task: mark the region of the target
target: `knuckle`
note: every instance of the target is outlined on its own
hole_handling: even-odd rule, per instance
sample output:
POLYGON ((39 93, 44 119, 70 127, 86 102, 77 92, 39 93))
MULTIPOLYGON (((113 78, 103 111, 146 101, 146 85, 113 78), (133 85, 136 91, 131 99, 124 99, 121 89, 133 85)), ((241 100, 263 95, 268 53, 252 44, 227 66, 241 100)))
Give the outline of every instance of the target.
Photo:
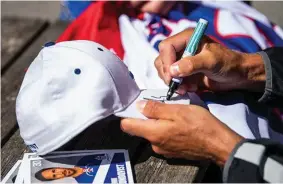
POLYGON ((195 68, 193 58, 190 58, 186 60, 186 68, 188 72, 194 71, 195 68))
POLYGON ((152 101, 148 101, 147 106, 146 104, 147 108, 146 106, 147 111, 146 112, 149 117, 156 117, 154 116, 158 115, 158 111, 159 103, 152 101))
POLYGON ((161 70, 162 68, 162 62, 160 56, 159 56, 155 59, 154 64, 154 65, 157 70, 161 70))
POLYGON ((158 73, 158 75, 162 80, 163 78, 163 70, 162 63, 159 57, 155 60, 154 65, 158 73))
POLYGON ((193 65, 192 58, 184 58, 184 59, 180 61, 179 66, 180 74, 183 75, 189 75, 194 68, 193 68, 194 66, 193 65))
POLYGON ((164 77, 163 72, 162 72, 158 70, 158 74, 159 78, 162 78, 160 79, 164 80, 164 77))
POLYGON ((179 105, 177 106, 176 107, 174 113, 174 117, 177 118, 181 117, 181 115, 182 115, 184 110, 183 107, 184 106, 179 105))
POLYGON ((159 56, 155 59, 154 64, 154 65, 157 69, 159 66, 159 56))
POLYGON ((167 42, 168 41, 164 40, 160 42, 158 46, 159 51, 160 51, 164 50, 167 46, 167 42))
POLYGON ((208 58, 207 56, 208 60, 206 60, 210 62, 206 63, 210 65, 208 66, 213 66, 217 64, 218 57, 217 59, 217 57, 213 51, 209 51, 208 54, 208 58))
POLYGON ((190 105, 176 105, 175 110, 173 113, 174 113, 173 115, 176 120, 181 120, 187 117, 190 111, 190 105))
POLYGON ((163 68, 162 66, 164 73, 168 73, 169 69, 170 68, 166 65, 163 65, 163 68))
POLYGON ((218 50, 222 50, 217 47, 221 46, 218 44, 212 44, 206 43, 205 46, 206 55, 208 58, 208 59, 213 61, 217 60, 216 53, 218 53, 218 50))

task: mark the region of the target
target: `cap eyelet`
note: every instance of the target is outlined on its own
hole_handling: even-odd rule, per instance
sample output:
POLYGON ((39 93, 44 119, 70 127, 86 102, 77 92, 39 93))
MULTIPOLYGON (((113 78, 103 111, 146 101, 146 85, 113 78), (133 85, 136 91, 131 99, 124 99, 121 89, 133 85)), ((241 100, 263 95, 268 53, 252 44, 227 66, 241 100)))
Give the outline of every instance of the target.
POLYGON ((77 67, 74 71, 75 74, 79 75, 81 72, 82 71, 78 68, 77 67))
POLYGON ((44 47, 49 47, 55 45, 55 42, 48 42, 44 44, 44 47))

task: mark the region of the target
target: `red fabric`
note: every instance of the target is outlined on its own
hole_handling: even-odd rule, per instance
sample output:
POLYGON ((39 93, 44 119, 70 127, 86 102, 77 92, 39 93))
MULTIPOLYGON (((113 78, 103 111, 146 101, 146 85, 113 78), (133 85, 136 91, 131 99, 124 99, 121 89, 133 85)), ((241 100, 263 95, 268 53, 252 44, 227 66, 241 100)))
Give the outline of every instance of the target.
POLYGON ((122 3, 118 3, 103 1, 99 1, 91 4, 78 18, 73 21, 57 40, 57 42, 72 40, 89 40, 94 41, 101 44, 109 49, 113 49, 120 58, 123 58, 124 52, 121 41, 120 34, 118 19, 121 13, 121 8, 123 4, 122 3))

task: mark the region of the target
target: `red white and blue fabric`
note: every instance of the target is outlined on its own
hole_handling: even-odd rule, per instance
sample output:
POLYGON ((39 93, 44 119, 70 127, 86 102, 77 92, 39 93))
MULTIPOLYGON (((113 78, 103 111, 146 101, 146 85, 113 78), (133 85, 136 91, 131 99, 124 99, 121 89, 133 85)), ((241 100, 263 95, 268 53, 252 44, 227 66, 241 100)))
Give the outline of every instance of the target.
MULTIPOLYGON (((154 67, 154 60, 158 55, 158 45, 162 40, 179 32, 185 29, 195 27, 197 21, 201 18, 208 20, 209 24, 205 34, 211 37, 211 38, 229 48, 243 52, 253 53, 272 46, 283 46, 283 31, 279 26, 271 22, 262 14, 253 8, 240 1, 220 1, 178 2, 170 12, 165 16, 161 16, 154 14, 134 12, 129 6, 127 2, 89 2, 84 8, 84 12, 77 11, 75 18, 62 35, 58 38, 57 42, 68 40, 80 40, 84 39, 98 42, 114 52, 126 63, 129 69, 133 74, 137 83, 140 88, 163 88, 167 87, 159 78, 154 67)), ((236 91, 222 94, 207 92, 199 94, 203 101, 208 105, 210 112, 236 132, 247 138, 269 138, 279 141, 283 144, 283 123, 281 113, 279 109, 270 109, 266 106, 262 104, 258 104, 254 94, 250 95, 245 93, 236 91)))

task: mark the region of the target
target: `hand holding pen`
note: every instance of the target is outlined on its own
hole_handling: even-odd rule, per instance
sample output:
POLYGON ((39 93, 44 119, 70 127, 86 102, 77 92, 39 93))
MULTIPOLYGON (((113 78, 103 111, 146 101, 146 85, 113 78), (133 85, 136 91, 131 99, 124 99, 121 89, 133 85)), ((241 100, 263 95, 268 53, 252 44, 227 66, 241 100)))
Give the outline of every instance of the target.
POLYGON ((204 35, 201 41, 195 56, 189 56, 181 59, 181 57, 193 33, 194 29, 188 29, 166 39, 159 44, 159 55, 155 61, 155 66, 158 72, 159 77, 168 85, 173 77, 182 77, 183 81, 177 91, 180 95, 186 92, 194 92, 200 90, 223 91, 239 89, 244 89, 254 91, 263 91, 265 82, 263 81, 265 75, 263 62, 261 56, 257 54, 249 54, 231 50, 209 38, 208 36, 204 35))
MULTIPOLYGON (((201 39, 203 36, 206 29, 208 23, 206 20, 202 19, 201 18, 198 22, 196 27, 186 47, 182 56, 182 58, 184 58, 188 56, 194 56, 197 50, 200 43, 201 39)), ((183 78, 179 77, 173 77, 169 84, 169 89, 167 95, 167 100, 170 100, 172 96, 181 84, 183 80, 183 78)))

